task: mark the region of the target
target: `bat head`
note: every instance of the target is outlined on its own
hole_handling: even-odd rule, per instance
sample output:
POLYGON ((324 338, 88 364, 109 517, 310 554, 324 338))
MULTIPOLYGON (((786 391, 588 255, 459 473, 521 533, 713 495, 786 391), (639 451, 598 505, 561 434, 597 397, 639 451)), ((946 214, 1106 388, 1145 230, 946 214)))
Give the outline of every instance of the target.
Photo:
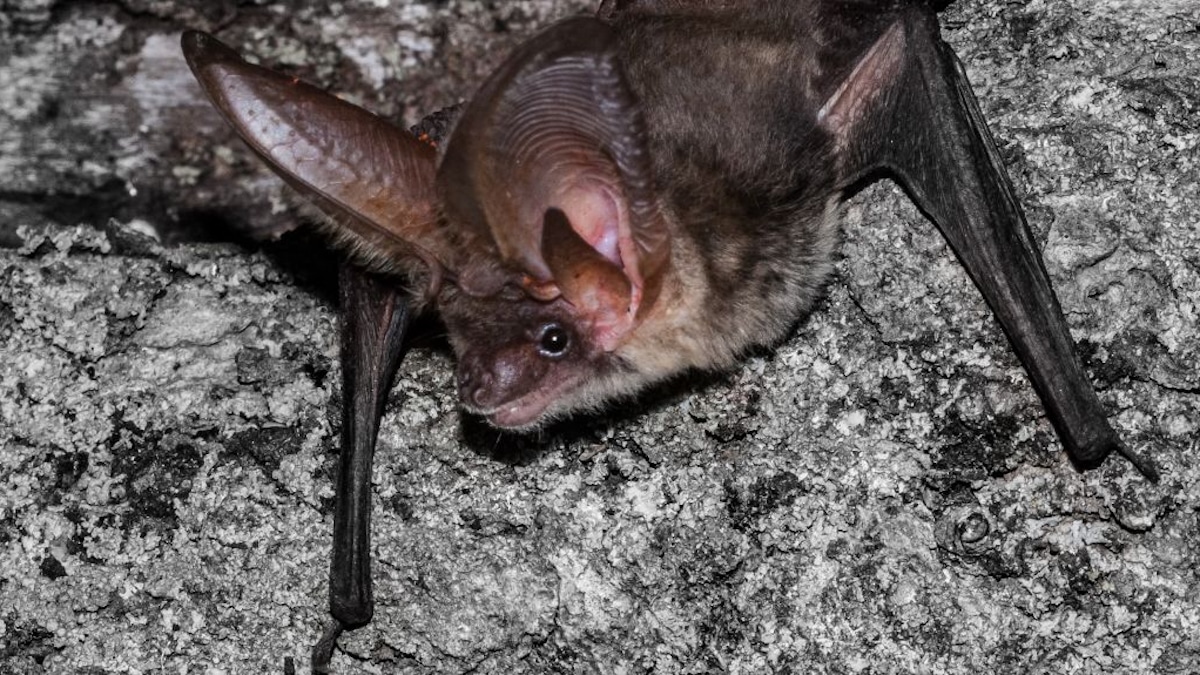
POLYGON ((425 274, 441 290, 436 301, 460 360, 458 382, 464 405, 502 427, 531 428, 552 417, 611 398, 623 362, 614 354, 629 340, 657 299, 670 256, 670 238, 654 188, 641 111, 616 56, 616 37, 606 25, 591 18, 562 21, 525 44, 488 79, 462 113, 440 159, 433 147, 366 111, 307 84, 247 62, 210 36, 190 31, 183 38, 183 50, 203 89, 236 131, 270 167, 330 217, 322 227, 361 264, 411 277, 425 274))
POLYGON ((615 353, 633 334, 656 299, 669 256, 669 235, 654 189, 640 108, 628 87, 615 53, 615 38, 604 23, 579 18, 560 23, 523 45, 484 85, 464 110, 439 166, 438 183, 446 226, 465 238, 469 257, 457 271, 457 286, 438 303, 459 358, 458 383, 464 405, 501 427, 530 428, 551 416, 597 403, 607 397, 622 366, 615 353))
POLYGON ((575 308, 561 298, 550 301, 533 300, 522 293, 477 299, 450 288, 443 296, 442 315, 458 358, 457 383, 462 404, 467 410, 483 416, 495 426, 514 429, 535 428, 554 416, 588 406, 596 397, 589 389, 608 377, 619 366, 611 354, 598 345, 594 334, 575 308))

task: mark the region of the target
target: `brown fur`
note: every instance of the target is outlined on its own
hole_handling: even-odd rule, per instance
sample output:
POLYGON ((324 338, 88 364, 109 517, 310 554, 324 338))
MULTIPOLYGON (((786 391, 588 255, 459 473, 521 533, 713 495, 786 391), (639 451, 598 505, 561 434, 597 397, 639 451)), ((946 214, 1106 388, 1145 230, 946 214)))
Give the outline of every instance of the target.
POLYGON ((586 325, 575 322, 580 351, 547 365, 531 340, 531 325, 546 319, 545 303, 521 296, 505 300, 471 298, 453 289, 438 303, 460 356, 460 380, 476 385, 492 371, 527 373, 481 399, 469 386, 462 391, 467 407, 486 415, 541 388, 554 393, 537 419, 517 425, 525 429, 581 409, 593 409, 685 370, 728 368, 753 347, 777 343, 813 303, 829 273, 838 234, 834 216, 842 185, 834 153, 834 139, 819 125, 815 115, 853 65, 842 53, 823 53, 813 45, 838 42, 825 33, 833 28, 806 3, 756 2, 756 10, 731 13, 730 3, 694 3, 681 15, 676 3, 650 2, 611 12, 622 71, 641 108, 659 203, 670 233, 670 263, 663 273, 658 298, 616 350, 602 353, 589 344, 586 325))

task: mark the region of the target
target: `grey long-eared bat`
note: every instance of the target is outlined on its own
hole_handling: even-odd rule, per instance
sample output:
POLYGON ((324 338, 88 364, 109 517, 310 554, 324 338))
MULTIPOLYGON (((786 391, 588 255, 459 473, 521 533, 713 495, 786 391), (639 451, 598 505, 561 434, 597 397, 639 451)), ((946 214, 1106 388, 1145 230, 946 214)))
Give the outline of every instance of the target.
POLYGON ((263 160, 328 216, 319 225, 351 262, 341 274, 345 418, 335 515, 331 592, 332 626, 314 650, 314 670, 324 671, 340 630, 368 623, 373 610, 369 566, 369 474, 377 427, 411 314, 428 308, 441 314, 458 360, 457 383, 463 406, 498 427, 523 430, 627 396, 685 370, 727 368, 753 347, 775 344, 813 303, 831 268, 838 204, 848 192, 881 174, 896 179, 947 239, 1005 330, 1071 459, 1082 469, 1095 467, 1116 450, 1152 479, 1156 470, 1123 447, 1084 372, 1028 226, 958 58, 940 37, 932 2, 917 0, 604 0, 596 16, 564 19, 519 47, 464 106, 428 121, 419 136, 296 79, 248 63, 209 35, 190 31, 183 36, 184 53, 205 91, 236 131, 263 160))

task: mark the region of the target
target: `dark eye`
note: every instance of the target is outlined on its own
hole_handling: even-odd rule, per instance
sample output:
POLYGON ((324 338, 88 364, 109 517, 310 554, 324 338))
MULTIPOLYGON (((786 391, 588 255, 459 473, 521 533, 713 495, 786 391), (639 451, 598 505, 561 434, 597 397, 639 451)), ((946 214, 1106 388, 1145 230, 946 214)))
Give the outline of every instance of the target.
POLYGON ((570 335, 564 328, 557 324, 547 324, 543 328, 538 341, 538 347, 541 354, 548 357, 557 357, 562 355, 566 352, 570 345, 570 335))

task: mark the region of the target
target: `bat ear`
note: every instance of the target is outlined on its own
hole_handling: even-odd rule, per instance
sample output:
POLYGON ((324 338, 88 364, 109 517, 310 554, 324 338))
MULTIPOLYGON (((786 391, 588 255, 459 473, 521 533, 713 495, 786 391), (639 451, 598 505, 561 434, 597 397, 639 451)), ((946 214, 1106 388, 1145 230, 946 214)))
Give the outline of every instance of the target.
POLYGON ((607 25, 595 19, 579 18, 561 22, 527 42, 491 77, 465 109, 447 147, 438 178, 448 219, 479 239, 508 266, 528 277, 527 288, 538 298, 561 296, 613 332, 612 341, 630 329, 656 296, 669 256, 669 235, 654 188, 643 114, 618 61, 616 37, 607 25))
POLYGON ((436 228, 436 149, 371 113, 301 81, 244 61, 231 49, 206 33, 185 31, 181 45, 187 61, 206 94, 241 138, 278 174, 333 219, 329 226, 335 239, 367 264, 400 271, 417 256, 430 265, 436 275, 447 258, 436 228))
MULTIPOLYGON (((888 27, 859 60, 849 75, 844 79, 818 112, 818 120, 834 137, 838 154, 846 157, 851 165, 863 162, 857 148, 851 147, 855 138, 872 135, 866 130, 870 127, 872 111, 891 108, 885 104, 888 97, 895 98, 897 85, 906 66, 906 42, 903 23, 897 21, 888 27)), ((860 176, 852 175, 846 182, 857 180, 860 176)), ((854 171, 858 166, 840 167, 854 171)), ((868 144, 876 140, 870 137, 868 144)))
POLYGON ((627 314, 633 291, 631 282, 622 269, 586 242, 574 229, 562 211, 555 207, 546 211, 542 229, 542 250, 551 273, 562 293, 583 315, 589 317, 595 335, 603 341, 606 336, 611 340, 619 340, 626 329, 627 314))

